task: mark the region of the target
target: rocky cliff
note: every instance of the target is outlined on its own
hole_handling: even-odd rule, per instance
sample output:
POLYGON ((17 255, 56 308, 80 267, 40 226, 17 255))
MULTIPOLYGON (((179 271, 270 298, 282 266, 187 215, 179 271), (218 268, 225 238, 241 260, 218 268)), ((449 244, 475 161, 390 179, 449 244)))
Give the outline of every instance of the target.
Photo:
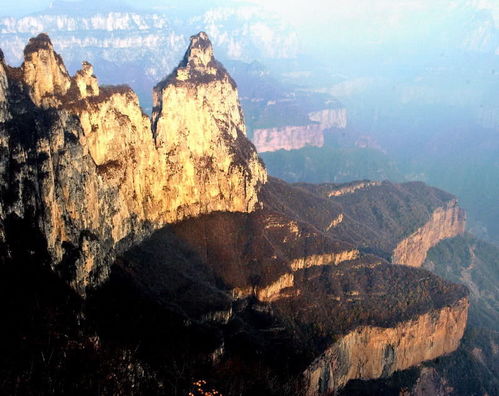
POLYGON ((246 130, 235 83, 220 63, 214 59, 212 46, 205 32, 191 38, 191 43, 181 64, 168 78, 156 86, 154 93, 154 110, 152 118, 156 146, 159 154, 169 166, 170 177, 169 186, 173 191, 170 200, 176 202, 175 212, 187 215, 206 213, 212 211, 252 211, 258 203, 257 195, 260 185, 266 182, 266 172, 252 145, 246 140, 246 130))
POLYGON ((286 150, 294 150, 309 146, 322 147, 324 143, 324 136, 321 128, 319 124, 310 124, 312 125, 298 126, 289 126, 265 129, 256 129, 253 133, 253 142, 259 153, 260 152, 270 152, 283 149, 286 150))
POLYGON ((184 72, 182 79, 170 78, 161 83, 161 97, 157 97, 157 106, 164 111, 155 114, 152 129, 150 119, 142 112, 135 94, 127 87, 98 87, 91 65, 86 62, 74 77, 70 77, 61 59, 54 51, 50 39, 44 33, 31 40, 25 50, 25 61, 19 69, 1 65, 6 72, 1 79, 3 120, 12 115, 12 121, 2 124, 1 135, 5 154, 2 158, 3 197, 2 226, 6 227, 10 220, 30 217, 46 239, 48 252, 55 267, 63 261, 73 275, 75 286, 81 290, 106 278, 108 270, 116 251, 142 239, 154 229, 179 220, 215 210, 234 211, 251 211, 256 207, 258 190, 266 179, 266 172, 253 147, 244 137, 245 130, 234 83, 214 58, 207 36, 203 33, 192 38, 191 45, 181 65, 174 73, 184 72), (202 68, 206 64, 218 66, 214 68, 202 68))
POLYGON ((448 202, 445 207, 438 208, 433 212, 429 221, 409 236, 401 241, 396 247, 393 252, 392 259, 394 263, 418 267, 422 266, 426 258, 427 252, 434 246, 444 239, 453 237, 463 233, 465 228, 465 215, 462 209, 457 206, 457 202, 455 200, 448 202))
POLYGON ((345 108, 340 108, 336 109, 326 109, 314 112, 309 113, 309 117, 311 121, 319 122, 321 130, 324 130, 332 128, 343 129, 347 128, 347 112, 345 108))
POLYGON ((305 125, 276 127, 272 128, 255 129, 253 132, 253 140, 258 152, 271 152, 281 150, 296 150, 308 146, 323 147, 324 143, 324 132, 332 128, 342 129, 346 128, 347 122, 347 114, 346 109, 342 108, 337 109, 326 109, 319 111, 309 113, 308 117, 310 121, 315 122, 305 125))
POLYGON ((423 314, 409 321, 400 323, 392 328, 384 328, 368 326, 358 328, 340 339, 309 367, 305 374, 309 381, 308 395, 328 394, 339 388, 343 387, 350 379, 373 379, 391 376, 393 372, 406 369, 420 363, 455 351, 458 347, 465 330, 468 310, 468 299, 463 299, 450 306, 437 311, 423 314))
POLYGON ((466 323, 467 291, 421 269, 389 264, 384 257, 400 239, 428 222, 434 210, 451 201, 450 195, 415 182, 402 185, 363 182, 346 185, 291 185, 267 176, 265 169, 248 139, 234 81, 214 57, 212 45, 204 32, 192 37, 187 52, 177 68, 155 87, 152 119, 143 113, 135 93, 127 86, 100 86, 89 62, 72 77, 44 33, 28 42, 24 63, 17 69, 0 62, 0 286, 2 308, 6 310, 7 336, 1 336, 0 374, 8 379, 0 384, 0 393, 72 393, 86 389, 87 393, 128 394, 161 394, 188 393, 193 378, 208 376, 230 394, 290 394, 336 390, 350 379, 383 376, 453 350, 466 323), (104 365, 88 373, 79 366, 94 367, 96 363, 104 365))

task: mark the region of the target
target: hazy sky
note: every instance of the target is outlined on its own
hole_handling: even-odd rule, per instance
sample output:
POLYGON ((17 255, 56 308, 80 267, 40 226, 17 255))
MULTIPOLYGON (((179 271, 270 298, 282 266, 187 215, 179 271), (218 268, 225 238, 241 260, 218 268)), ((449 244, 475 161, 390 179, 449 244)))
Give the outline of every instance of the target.
MULTIPOLYGON (((499 18, 499 0, 331 0, 327 1, 321 0, 206 0, 143 0, 136 2, 126 0, 122 2, 133 6, 162 8, 189 3, 199 6, 213 4, 222 5, 230 5, 243 2, 250 3, 255 3, 277 12, 292 22, 298 25, 315 21, 321 24, 331 20, 358 18, 375 18, 380 15, 389 16, 387 23, 394 23, 405 15, 445 8, 456 7, 465 3, 478 8, 493 8, 497 17, 499 18)), ((51 0, 0 0, 0 15, 20 15, 42 10, 50 5, 51 0)), ((108 0, 88 0, 84 3, 91 2, 101 4, 108 0)))
MULTIPOLYGON (((452 7, 465 2, 481 8, 494 8, 499 11, 499 0, 493 0, 330 0, 326 2, 322 0, 236 0, 214 1, 207 0, 203 1, 197 0, 142 0, 138 2, 128 1, 131 5, 161 6, 176 5, 184 3, 215 3, 221 5, 228 5, 241 2, 256 3, 274 10, 299 23, 312 17, 316 19, 322 19, 332 15, 350 17, 354 15, 376 13, 393 14, 404 13, 432 8, 447 7, 452 7)), ((0 0, 0 12, 4 15, 29 13, 44 9, 49 6, 52 0, 0 0)), ((102 0, 98 3, 106 2, 102 0)))
MULTIPOLYGON (((466 7, 481 8, 491 10, 495 18, 496 27, 499 27, 499 0, 328 0, 247 0, 142 0, 138 2, 123 0, 84 0, 85 6, 99 7, 110 2, 121 4, 127 3, 134 7, 147 8, 166 11, 170 7, 187 9, 189 13, 201 13, 203 9, 215 6, 229 6, 244 3, 252 3, 257 4, 280 16, 294 27, 304 42, 320 42, 321 36, 329 35, 328 40, 336 41, 337 45, 344 43, 364 42, 368 45, 383 42, 388 38, 401 41, 409 40, 413 37, 427 37, 432 36, 428 29, 444 25, 446 22, 441 20, 441 15, 446 15, 452 10, 466 7)), ((10 15, 17 16, 34 12, 47 8, 52 0, 0 0, 0 15, 10 15)))

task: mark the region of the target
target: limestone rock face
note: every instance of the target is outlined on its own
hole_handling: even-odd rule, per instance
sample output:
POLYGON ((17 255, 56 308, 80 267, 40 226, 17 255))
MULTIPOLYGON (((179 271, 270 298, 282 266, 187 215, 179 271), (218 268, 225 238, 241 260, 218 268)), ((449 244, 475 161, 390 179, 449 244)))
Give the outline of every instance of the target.
POLYGON ((77 86, 81 97, 85 98, 89 96, 99 96, 99 88, 98 84, 97 79, 93 73, 93 66, 87 62, 82 62, 82 69, 76 73, 75 80, 77 86))
POLYGON ((309 382, 307 395, 329 394, 345 385, 350 379, 371 379, 390 376, 394 371, 403 370, 420 363, 456 351, 465 330, 468 311, 468 298, 463 298, 451 306, 444 307, 438 311, 426 313, 410 321, 399 323, 396 327, 386 328, 366 326, 357 328, 340 339, 312 364, 304 374, 309 382))
POLYGON ((30 39, 29 43, 26 47, 24 51, 25 60, 22 66, 23 78, 28 87, 30 97, 37 106, 46 107, 52 106, 61 103, 58 97, 66 94, 70 87, 71 83, 71 79, 59 55, 55 53, 51 42, 48 36, 42 33, 35 38, 30 39))
POLYGON ((0 216, 0 242, 5 242, 6 257, 12 250, 9 234, 3 232, 6 224, 28 221, 42 236, 51 265, 68 275, 71 284, 83 294, 86 286, 95 286, 107 277, 109 267, 119 252, 142 240, 154 230, 185 218, 218 210, 248 212, 258 207, 259 187, 266 182, 266 172, 253 146, 245 137, 245 128, 234 82, 219 63, 214 60, 211 44, 205 33, 193 37, 187 55, 177 70, 183 77, 166 80, 162 86, 157 104, 162 110, 154 115, 154 129, 150 120, 142 111, 135 93, 127 86, 99 87, 91 65, 85 62, 73 78, 69 76, 61 59, 54 51, 49 38, 43 34, 31 40, 25 51, 26 58, 21 68, 0 67, 0 143, 3 155, 0 159, 0 174, 3 189, 0 216), (12 113, 13 122, 3 123, 12 113))
POLYGON ((308 146, 323 147, 326 131, 332 128, 343 129, 347 127, 347 113, 345 108, 338 108, 336 109, 326 109, 314 112, 308 114, 309 119, 312 123, 306 125, 296 126, 290 126, 256 129, 253 132, 253 140, 258 152, 271 152, 283 149, 286 150, 296 150, 308 146))
POLYGON ((347 185, 330 191, 328 194, 329 197, 336 197, 354 193, 355 191, 381 185, 381 182, 375 181, 362 181, 358 182, 354 182, 347 185))
POLYGON ((433 213, 430 220, 424 225, 399 243, 394 250, 392 256, 392 262, 417 267, 421 267, 425 261, 428 250, 444 239, 453 237, 463 233, 465 228, 465 214, 463 210, 457 206, 457 202, 453 199, 445 207, 437 208, 433 213))
POLYGON ((155 141, 161 160, 166 162, 170 176, 169 181, 173 210, 186 215, 205 213, 212 211, 250 211, 257 207, 259 186, 266 182, 266 172, 253 146, 246 138, 246 130, 235 83, 220 63, 215 60, 211 43, 203 32, 191 38, 191 43, 183 60, 170 76, 155 87, 153 123, 155 141))
POLYGON ((8 111, 8 97, 7 99, 8 91, 8 81, 5 69, 3 54, 0 49, 0 122, 4 122, 10 118, 8 111))
POLYGON ((320 124, 309 124, 311 125, 299 126, 289 126, 265 129, 255 129, 253 140, 258 152, 271 152, 283 149, 286 150, 294 150, 309 146, 322 147, 324 144, 324 136, 320 124))

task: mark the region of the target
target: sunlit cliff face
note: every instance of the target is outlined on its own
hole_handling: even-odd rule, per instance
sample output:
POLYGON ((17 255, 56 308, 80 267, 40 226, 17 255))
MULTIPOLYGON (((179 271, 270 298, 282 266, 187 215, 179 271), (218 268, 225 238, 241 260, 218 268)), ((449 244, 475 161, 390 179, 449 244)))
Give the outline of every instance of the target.
MULTIPOLYGON (((20 117, 31 103, 41 112, 56 108, 58 112, 49 127, 32 125, 34 132, 43 127, 36 146, 19 148, 20 162, 31 156, 43 159, 39 166, 48 176, 37 180, 39 196, 32 195, 45 209, 41 215, 51 252, 56 262, 64 257, 63 244, 72 243, 78 252, 76 284, 81 288, 93 283, 92 277, 104 279, 116 245, 125 239, 139 240, 155 228, 190 217, 215 211, 250 212, 258 207, 258 190, 266 181, 266 172, 252 145, 245 137, 245 127, 234 82, 213 56, 213 50, 206 33, 192 37, 190 46, 181 64, 155 91, 156 109, 152 127, 149 119, 142 111, 135 93, 127 87, 99 87, 91 65, 86 62, 73 78, 68 73, 59 55, 55 52, 48 36, 43 34, 31 40, 25 51, 25 60, 20 69, 7 67, 0 80, 0 89, 5 90, 6 85, 18 86, 23 100, 2 112, 5 119, 10 113, 20 117), (78 229, 84 229, 96 237, 80 237, 78 229)), ((26 209, 25 197, 17 190, 16 203, 4 209, 6 214, 17 208, 21 211, 26 209)))

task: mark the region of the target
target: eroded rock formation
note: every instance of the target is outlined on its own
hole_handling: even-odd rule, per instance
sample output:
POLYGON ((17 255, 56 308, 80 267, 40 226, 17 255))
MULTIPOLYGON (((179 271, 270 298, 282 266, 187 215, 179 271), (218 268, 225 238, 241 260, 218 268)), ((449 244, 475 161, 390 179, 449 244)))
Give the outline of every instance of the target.
POLYGON ((358 190, 368 188, 368 187, 379 186, 381 185, 381 182, 373 181, 361 181, 359 182, 349 183, 349 184, 333 190, 328 193, 329 198, 330 197, 336 197, 341 196, 347 194, 351 194, 358 190))
POLYGON ((259 187, 266 182, 266 172, 252 145, 245 137, 245 129, 234 82, 213 56, 211 44, 204 32, 192 37, 191 44, 181 64, 174 74, 161 83, 156 96, 156 111, 152 129, 150 119, 141 110, 136 95, 127 87, 99 87, 91 65, 85 62, 74 78, 70 77, 61 59, 54 51, 49 38, 44 33, 31 40, 25 51, 25 61, 19 69, 0 65, 0 110, 2 119, 7 120, 12 113, 13 122, 3 124, 0 132, 5 154, 2 158, 1 174, 5 197, 2 201, 2 225, 7 223, 6 217, 30 218, 46 239, 53 266, 63 261, 73 275, 75 287, 81 290, 104 279, 117 251, 139 241, 161 226, 214 210, 250 212, 257 207, 259 187))
POLYGON ((294 125, 280 127, 257 129, 253 130, 253 141, 258 152, 271 152, 279 150, 296 150, 307 146, 322 147, 324 144, 324 134, 326 130, 333 128, 344 129, 347 124, 347 112, 343 107, 338 109, 326 109, 319 111, 310 113, 309 116, 310 121, 315 122, 306 125, 292 126, 294 125))
POLYGON ((437 208, 432 214, 431 219, 424 225, 399 243, 393 251, 392 262, 417 267, 423 266, 428 250, 444 239, 453 237, 463 233, 465 228, 465 214, 463 210, 457 206, 457 202, 453 200, 444 207, 437 208))
POLYGON ((451 306, 442 309, 438 311, 426 313, 412 320, 400 323, 393 328, 384 328, 368 326, 358 328, 340 339, 312 364, 305 374, 309 380, 309 386, 308 395, 327 394, 343 386, 351 379, 372 379, 390 376, 394 371, 403 370, 427 360, 432 360, 439 356, 450 353, 456 350, 464 333, 469 305, 467 299, 461 299, 451 306))
POLYGON ((174 209, 177 213, 187 211, 186 215, 204 213, 216 210, 251 212, 257 205, 258 199, 257 195, 260 185, 266 182, 266 171, 252 146, 246 139, 246 130, 235 83, 220 63, 214 59, 212 46, 206 34, 201 33, 191 38, 191 43, 183 60, 168 78, 156 86, 154 94, 154 111, 153 116, 154 136, 158 152, 170 169, 169 186, 173 191, 170 200, 179 202, 174 209))
POLYGON ((324 144, 324 136, 321 128, 319 124, 310 124, 312 125, 298 126, 289 126, 264 129, 256 129, 254 132, 253 142, 259 153, 260 152, 270 152, 283 149, 286 150, 294 150, 309 146, 322 147, 324 144))
MULTIPOLYGON (((303 372, 313 394, 337 390, 350 379, 380 377, 455 350, 467 321, 467 291, 421 269, 389 264, 385 259, 400 238, 426 222, 406 244, 405 253, 419 248, 418 239, 424 240, 424 248, 453 229, 460 229, 462 214, 448 194, 417 183, 400 184, 363 182, 346 185, 291 185, 268 177, 253 145, 245 138, 245 128, 234 82, 213 56, 213 48, 205 33, 192 36, 190 46, 178 67, 155 88, 152 120, 143 113, 134 92, 126 86, 100 88, 88 62, 72 78, 45 34, 30 41, 22 67, 8 67, 0 56, 0 264, 15 274, 36 270, 46 275, 64 297, 70 294, 68 284, 86 297, 87 308, 75 302, 69 315, 75 332, 60 339, 76 338, 80 349, 99 355, 98 339, 88 348, 84 339, 99 330, 112 335, 114 356, 122 356, 135 344, 140 354, 127 356, 127 362, 150 362, 152 388, 168 381, 154 367, 154 361, 199 365, 217 377, 220 361, 225 368, 242 361, 256 374, 239 373, 243 389, 265 389, 274 384, 266 375, 276 376, 285 390, 300 384, 303 372), (78 322, 89 314, 94 319, 85 330, 78 322), (275 356, 286 356, 285 367, 275 356), (213 368, 204 364, 213 357, 213 368), (177 334, 171 341, 164 334, 177 334)), ((323 113, 318 120, 323 127, 335 121, 323 113)), ((133 372, 126 380, 140 385, 143 378, 133 372)), ((66 363, 66 344, 62 343, 59 363, 66 363)), ((47 312, 54 312, 54 302, 49 300, 47 312)), ((8 296, 15 295, 3 279, 8 296)), ((49 294, 40 283, 40 294, 49 294)))

